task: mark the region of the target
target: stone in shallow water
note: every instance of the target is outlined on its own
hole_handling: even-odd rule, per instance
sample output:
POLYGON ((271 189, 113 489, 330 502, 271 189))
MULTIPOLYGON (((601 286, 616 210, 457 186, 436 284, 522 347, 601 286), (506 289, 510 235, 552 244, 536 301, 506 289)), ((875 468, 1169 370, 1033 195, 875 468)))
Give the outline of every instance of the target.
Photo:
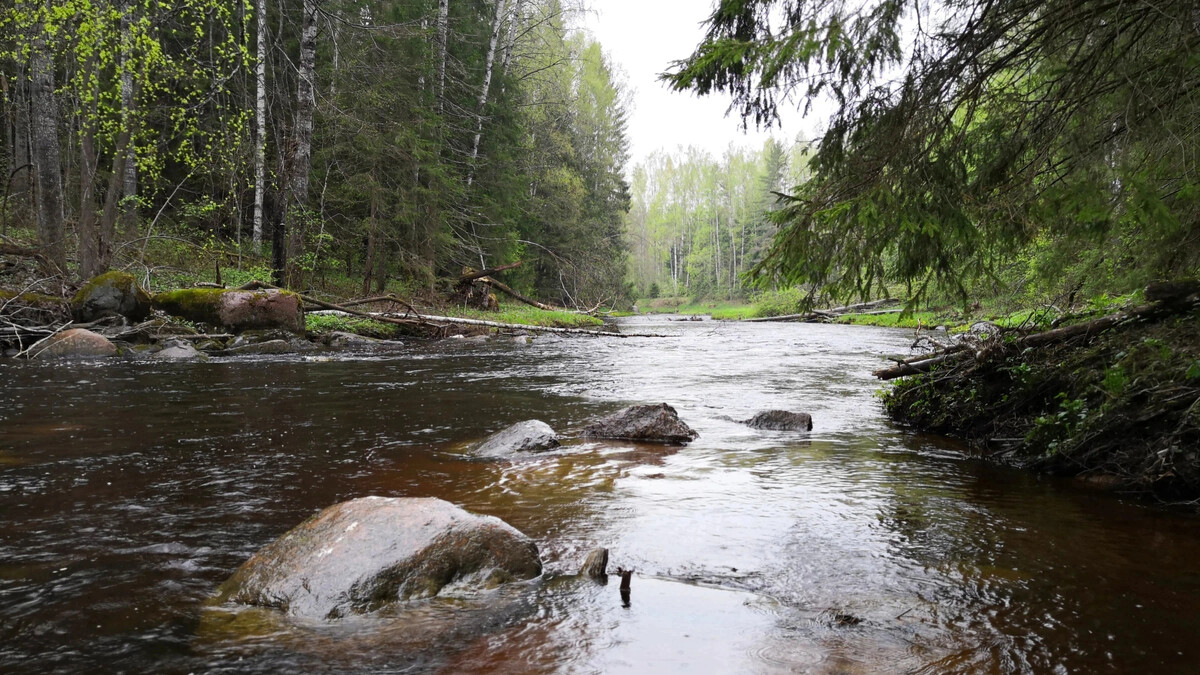
POLYGON ((750 419, 742 421, 743 423, 755 429, 779 431, 812 431, 812 419, 809 414, 778 410, 772 410, 758 413, 750 419))
POLYGON ((207 358, 204 354, 200 353, 189 341, 181 340, 169 340, 165 344, 163 349, 153 354, 151 358, 155 360, 174 361, 196 360, 197 359, 202 360, 207 358))
POLYGON ((700 436, 680 419, 675 409, 665 403, 656 405, 647 405, 633 406, 599 420, 587 426, 582 433, 585 438, 611 439, 670 444, 686 444, 700 436))
POLYGON ((87 358, 116 356, 119 350, 113 343, 103 336, 85 329, 70 329, 57 334, 50 338, 45 342, 31 350, 32 357, 36 359, 63 358, 87 358))
POLYGON ((542 573, 537 546, 525 535, 497 518, 473 514, 440 499, 365 497, 329 507, 257 552, 220 587, 213 602, 241 604, 276 609, 296 618, 327 619, 376 611, 403 600, 435 596, 449 585, 467 591, 491 588, 503 583, 534 578, 542 573))
POLYGON ((517 423, 493 435, 486 440, 475 450, 475 454, 484 457, 503 457, 522 452, 539 452, 557 448, 560 444, 558 436, 548 424, 538 420, 530 420, 517 423))

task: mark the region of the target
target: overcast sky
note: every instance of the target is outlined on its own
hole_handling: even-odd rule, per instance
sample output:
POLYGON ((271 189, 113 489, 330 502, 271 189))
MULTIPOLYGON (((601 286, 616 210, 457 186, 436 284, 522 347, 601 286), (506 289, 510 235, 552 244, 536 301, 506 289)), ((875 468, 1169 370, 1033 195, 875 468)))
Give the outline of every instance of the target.
POLYGON ((584 21, 586 27, 599 41, 624 74, 632 93, 633 108, 629 125, 631 148, 631 168, 657 149, 673 150, 678 146, 696 145, 719 157, 730 144, 758 147, 771 135, 788 144, 801 134, 806 138, 813 137, 820 127, 815 119, 802 120, 797 112, 784 114, 783 126, 769 131, 740 132, 738 115, 725 116, 730 100, 723 94, 698 97, 685 93, 670 92, 656 77, 668 69, 671 62, 689 56, 704 36, 702 23, 711 13, 714 0, 593 0, 584 21))

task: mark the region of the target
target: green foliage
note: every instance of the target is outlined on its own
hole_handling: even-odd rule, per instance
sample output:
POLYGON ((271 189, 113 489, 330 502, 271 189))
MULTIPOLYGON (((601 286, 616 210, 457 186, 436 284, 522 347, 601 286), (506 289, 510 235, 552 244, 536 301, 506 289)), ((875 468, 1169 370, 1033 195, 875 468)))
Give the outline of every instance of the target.
POLYGON ((1127 292, 1155 277, 1193 274, 1200 262, 1200 164, 1190 149, 1200 141, 1194 90, 1200 83, 1200 35, 1179 27, 1195 25, 1194 1, 1103 3, 1051 0, 1035 8, 1015 0, 967 0, 924 15, 926 29, 915 33, 903 27, 923 10, 915 0, 879 0, 847 4, 808 0, 729 0, 718 4, 709 21, 706 39, 666 78, 676 89, 728 94, 746 122, 769 123, 790 94, 809 101, 826 96, 839 105, 813 159, 814 179, 796 188, 773 220, 781 227, 769 254, 753 271, 765 283, 816 285, 831 297, 870 296, 883 284, 900 283, 914 300, 942 293, 958 297, 1036 282, 1069 300, 1106 291, 1127 292), (901 49, 902 33, 912 35, 913 44, 901 49))
POLYGON ((789 288, 778 291, 765 291, 758 295, 754 301, 756 315, 760 317, 769 317, 789 315, 800 312, 806 297, 800 288, 789 288))
MULTIPOLYGON (((54 55, 62 146, 76 154, 88 141, 96 150, 90 177, 98 203, 105 199, 124 131, 131 132, 139 186, 136 194, 119 194, 121 208, 137 206, 155 237, 117 250, 118 264, 144 263, 154 283, 213 281, 216 257, 227 281, 271 277, 262 273, 261 251, 247 251, 246 273, 229 273, 235 262, 220 251, 248 240, 254 217, 255 150, 265 149, 264 228, 268 239, 275 223, 286 223, 282 249, 290 284, 335 287, 342 293, 396 288, 430 292, 439 277, 458 277, 463 267, 493 267, 521 260, 526 264, 503 278, 520 290, 569 307, 615 306, 626 299, 623 217, 628 208, 626 118, 629 97, 602 47, 574 25, 578 12, 556 0, 524 0, 497 16, 498 3, 451 2, 447 54, 440 54, 435 39, 437 3, 324 0, 319 8, 311 140, 303 133, 299 59, 303 2, 266 3, 266 54, 254 55, 256 5, 250 3, 59 0, 49 3, 19 0, 0 9, 0 65, 5 119, 29 108, 28 51, 44 41, 54 55), (265 137, 254 131, 257 56, 265 59, 265 137), (447 75, 444 90, 435 78, 444 55, 447 75), (497 52, 488 54, 493 28, 499 28, 497 52), (197 244, 193 248, 157 237, 164 235, 197 244), (299 157, 311 150, 311 170, 299 157)), ((71 155, 63 162, 68 186, 88 183, 83 158, 71 155)), ((10 136, 0 137, 1 158, 10 157, 10 136)))

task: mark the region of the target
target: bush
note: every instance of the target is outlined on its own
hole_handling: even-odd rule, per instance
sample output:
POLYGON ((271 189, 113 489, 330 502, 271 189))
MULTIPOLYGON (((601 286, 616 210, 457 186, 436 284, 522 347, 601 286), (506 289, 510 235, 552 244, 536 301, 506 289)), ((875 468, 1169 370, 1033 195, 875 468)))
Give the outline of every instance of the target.
POLYGON ((765 291, 755 299, 755 314, 759 317, 772 317, 798 313, 804 297, 800 288, 790 288, 777 291, 765 291))

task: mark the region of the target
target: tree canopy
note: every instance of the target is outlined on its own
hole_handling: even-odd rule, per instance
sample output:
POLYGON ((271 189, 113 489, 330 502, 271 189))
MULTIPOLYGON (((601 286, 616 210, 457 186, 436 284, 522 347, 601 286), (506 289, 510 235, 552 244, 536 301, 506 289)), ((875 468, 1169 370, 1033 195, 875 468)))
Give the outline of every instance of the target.
POLYGON ((814 179, 796 188, 776 218, 782 226, 769 256, 754 269, 758 276, 821 287, 833 295, 867 295, 885 283, 907 283, 916 297, 937 289, 965 294, 972 283, 1001 278, 1008 266, 1027 263, 1030 247, 1038 247, 1041 276, 1084 276, 1102 268, 1133 284, 1155 276, 1195 273, 1200 255, 1200 10, 1193 0, 1038 0, 873 0, 850 4, 829 0, 721 0, 710 18, 705 41, 665 77, 676 89, 727 93, 747 124, 771 124, 781 104, 827 97, 837 105, 813 159, 814 179))

